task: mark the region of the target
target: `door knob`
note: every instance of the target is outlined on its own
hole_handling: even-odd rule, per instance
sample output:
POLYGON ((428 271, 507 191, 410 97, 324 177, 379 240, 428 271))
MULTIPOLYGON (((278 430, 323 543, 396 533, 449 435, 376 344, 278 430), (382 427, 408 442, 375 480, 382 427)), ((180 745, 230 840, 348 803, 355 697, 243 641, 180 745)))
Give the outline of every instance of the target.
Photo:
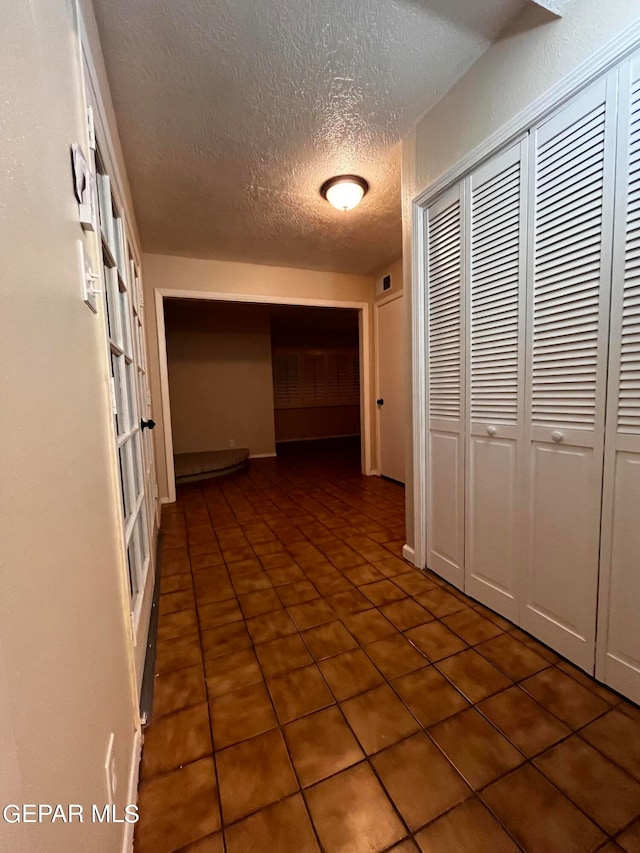
POLYGON ((376 402, 378 406, 380 406, 384 405, 384 399, 382 398, 378 398, 376 402))
POLYGON ((562 441, 564 437, 564 436, 562 432, 558 430, 554 430, 551 434, 551 438, 552 438, 554 442, 558 443, 562 441))
POLYGON ((143 429, 147 428, 150 430, 154 429, 156 424, 154 423, 156 422, 151 419, 147 420, 148 421, 142 420, 140 422, 141 430, 145 430, 143 429))
POLYGON ((490 436, 494 436, 496 433, 496 428, 493 426, 488 426, 486 429, 487 434, 490 436))

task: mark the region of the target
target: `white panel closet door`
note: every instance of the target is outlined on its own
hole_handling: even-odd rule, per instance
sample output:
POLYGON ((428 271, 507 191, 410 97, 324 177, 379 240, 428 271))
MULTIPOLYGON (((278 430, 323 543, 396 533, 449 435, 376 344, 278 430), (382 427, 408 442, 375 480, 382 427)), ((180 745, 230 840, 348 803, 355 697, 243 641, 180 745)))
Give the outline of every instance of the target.
POLYGON ((464 582, 464 349, 462 335, 462 322, 464 315, 464 293, 462 275, 462 256, 461 185, 457 185, 440 197, 427 211, 427 337, 428 355, 428 481, 427 504, 427 566, 460 588, 464 582))
POLYGON ((530 152, 535 164, 531 177, 530 246, 527 381, 527 434, 526 493, 528 540, 521 625, 587 671, 594 671, 596 611, 600 529, 611 256, 616 73, 587 89, 532 132, 530 152))
POLYGON ((523 425, 526 258, 526 210, 527 144, 524 140, 492 159, 470 175, 467 181, 467 216, 468 290, 466 331, 468 338, 467 353, 468 407, 466 437, 466 502, 465 591, 510 619, 517 619, 517 566, 521 555, 522 435, 523 425))
POLYGON ((622 66, 620 82, 613 278, 603 512, 598 636, 597 677, 635 701, 640 703, 640 57, 622 66))

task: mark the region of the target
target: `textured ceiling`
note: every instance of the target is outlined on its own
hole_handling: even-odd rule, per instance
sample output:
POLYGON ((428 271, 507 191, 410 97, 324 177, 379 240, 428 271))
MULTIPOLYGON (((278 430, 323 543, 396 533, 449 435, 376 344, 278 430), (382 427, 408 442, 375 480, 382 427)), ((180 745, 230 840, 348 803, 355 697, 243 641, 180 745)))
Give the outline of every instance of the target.
POLYGON ((400 254, 400 138, 479 56, 509 19, 522 8, 525 0, 94 0, 144 251, 369 274, 400 254), (353 171, 369 180, 372 189, 358 208, 348 213, 338 212, 319 196, 318 188, 327 177, 353 171))

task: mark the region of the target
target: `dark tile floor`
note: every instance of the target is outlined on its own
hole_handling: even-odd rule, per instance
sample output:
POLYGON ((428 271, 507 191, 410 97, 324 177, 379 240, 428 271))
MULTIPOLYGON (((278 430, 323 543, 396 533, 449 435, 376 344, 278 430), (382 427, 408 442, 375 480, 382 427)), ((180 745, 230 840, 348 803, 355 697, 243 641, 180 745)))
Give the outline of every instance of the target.
POLYGON ((640 711, 571 666, 521 631, 429 573, 422 573, 402 560, 404 490, 391 482, 361 476, 348 443, 283 448, 278 460, 254 461, 246 473, 183 488, 175 505, 165 507, 159 632, 153 720, 145 732, 135 853, 182 851, 245 853, 373 853, 379 851, 446 853, 500 853, 504 851, 640 851, 640 711))

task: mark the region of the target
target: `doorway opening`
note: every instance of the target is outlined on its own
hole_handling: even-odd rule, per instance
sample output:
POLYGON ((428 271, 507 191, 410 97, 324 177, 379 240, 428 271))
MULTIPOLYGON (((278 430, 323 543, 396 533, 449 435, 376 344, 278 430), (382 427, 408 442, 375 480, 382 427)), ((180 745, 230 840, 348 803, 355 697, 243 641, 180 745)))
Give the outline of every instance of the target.
MULTIPOLYGON (((156 291, 156 301, 166 462, 168 475, 168 502, 175 501, 175 475, 174 454, 246 447, 253 458, 276 455, 276 444, 341 436, 361 437, 360 469, 363 474, 372 474, 370 331, 369 304, 234 295, 156 291), (286 340, 289 353, 296 351, 299 395, 283 406, 282 357, 286 340), (272 349, 272 328, 276 347, 272 349)), ((296 376, 290 358, 287 375, 296 376)))

